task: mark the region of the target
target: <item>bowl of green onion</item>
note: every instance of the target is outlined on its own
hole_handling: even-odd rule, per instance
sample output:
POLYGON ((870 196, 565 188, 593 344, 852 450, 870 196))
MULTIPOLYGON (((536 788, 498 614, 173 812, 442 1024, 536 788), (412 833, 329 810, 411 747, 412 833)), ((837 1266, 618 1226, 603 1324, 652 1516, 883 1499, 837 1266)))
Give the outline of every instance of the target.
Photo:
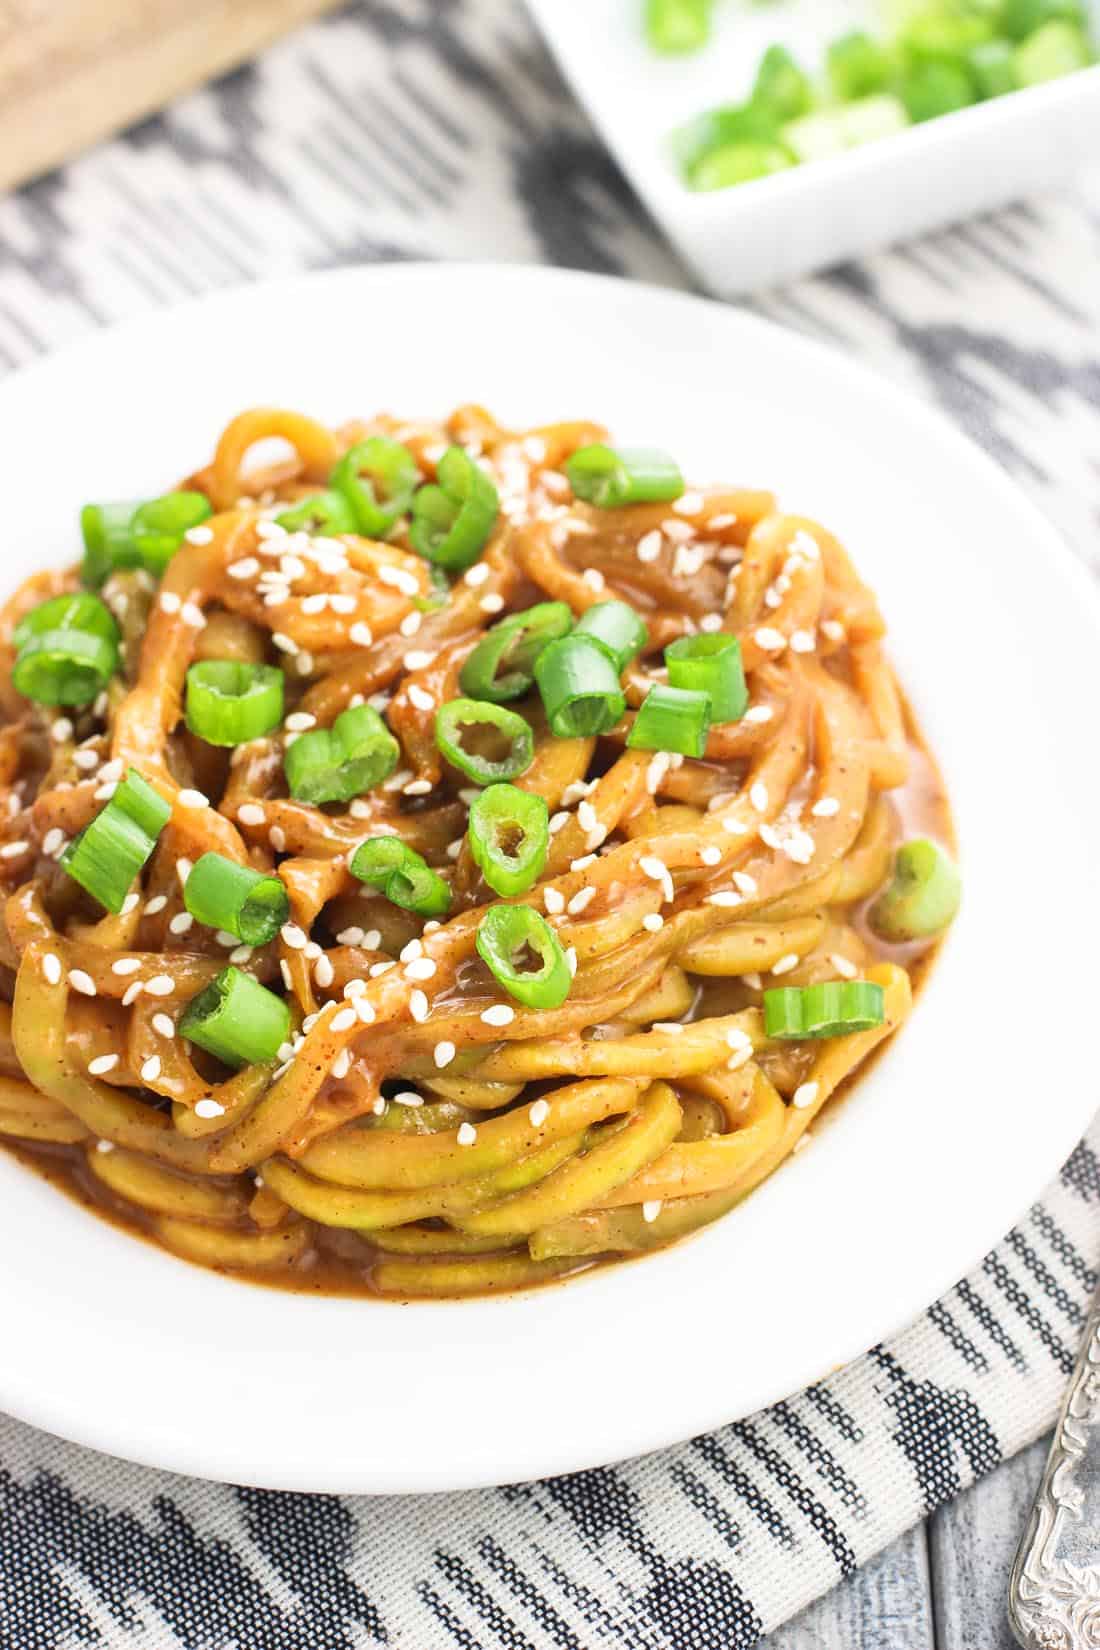
POLYGON ((529 0, 564 69, 642 198, 710 290, 726 296, 785 279, 1009 201, 1047 185, 1100 140, 1100 7, 1095 0, 742 0, 588 0, 584 8, 529 0))

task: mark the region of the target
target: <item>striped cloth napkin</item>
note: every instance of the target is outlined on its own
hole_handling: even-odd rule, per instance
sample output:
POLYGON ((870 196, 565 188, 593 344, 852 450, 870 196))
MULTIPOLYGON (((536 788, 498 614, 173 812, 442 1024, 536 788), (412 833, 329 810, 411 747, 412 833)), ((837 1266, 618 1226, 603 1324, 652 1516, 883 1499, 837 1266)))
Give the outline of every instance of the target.
MULTIPOLYGON (((1075 1354, 1100 1238, 1100 1126, 1001 1246, 905 1334, 774 1409, 652 1457, 541 1483, 415 1500, 289 1495, 192 1481, 99 1456, 0 1417, 0 1650, 53 1650, 89 1644, 124 1650, 342 1650, 379 1643, 405 1650, 595 1650, 745 1650, 912 1524, 1049 1426, 1075 1354)), ((101 323, 261 274, 388 257, 491 257, 558 262, 684 285, 683 274, 615 173, 513 0, 367 0, 287 40, 263 59, 0 204, 0 371, 7 371, 101 323)), ((830 338, 937 401, 1006 465, 1080 546, 1092 542, 1100 392, 1097 173, 1070 195, 1022 207, 760 299, 768 315, 830 338)))

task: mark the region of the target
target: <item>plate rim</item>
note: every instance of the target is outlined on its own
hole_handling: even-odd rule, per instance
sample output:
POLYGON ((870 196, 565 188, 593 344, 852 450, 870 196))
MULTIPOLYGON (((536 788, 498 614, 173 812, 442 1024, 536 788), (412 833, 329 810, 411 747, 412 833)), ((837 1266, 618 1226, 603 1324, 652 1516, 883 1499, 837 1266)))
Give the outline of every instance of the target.
MULTIPOLYGON (((631 1411, 631 1423, 620 1425, 604 1454, 549 1438, 537 1464, 530 1459, 503 1461, 484 1469, 379 1475, 362 1466, 329 1463, 320 1471, 298 1462, 291 1466, 227 1458, 225 1450, 177 1429, 166 1448, 167 1427, 129 1437, 126 1416, 81 1416, 79 1402, 56 1388, 19 1396, 10 1392, 10 1359, 0 1368, 0 1399, 11 1416, 90 1448, 152 1467, 209 1479, 240 1481, 277 1489, 357 1494, 425 1493, 465 1490, 576 1471, 647 1454, 717 1428, 799 1390, 907 1326, 980 1262, 1060 1169, 1091 1120, 1093 1106, 1067 1106, 1060 1128, 1050 1130, 1051 1150, 1057 1133, 1057 1159, 1042 1151, 1033 1192, 996 1217, 996 1226, 961 1264, 954 1261, 920 1305, 879 1314, 869 1342, 863 1329, 802 1360, 778 1390, 773 1378, 730 1405, 717 1392, 711 1403, 694 1406, 688 1424, 670 1419, 662 1426, 653 1425, 651 1412, 631 1411)), ((347 266, 234 285, 97 330, 0 380, 0 418, 4 418, 12 386, 79 369, 82 363, 210 308, 231 310, 259 292, 290 304, 301 291, 395 277, 444 284, 460 270, 464 278, 517 284, 625 287, 650 302, 718 313, 722 325, 811 355, 837 377, 926 429, 931 439, 948 440, 1028 526, 1087 613, 1088 621, 1100 636, 1100 594, 1083 563, 1038 506, 993 458, 931 403, 824 342, 767 319, 688 292, 593 272, 506 263, 409 261, 347 266)), ((434 1313, 458 1312, 471 1303, 449 1302, 429 1305, 434 1313)), ((592 1276, 570 1282, 571 1291, 591 1286, 592 1276)), ((218 1278, 224 1288, 240 1291, 238 1280, 218 1278)), ((5 1155, 5 1166, 28 1172, 5 1155)), ((494 1307, 523 1297, 501 1297, 494 1307)), ((982 1226, 995 1226, 992 1211, 982 1226)), ((168 1256, 171 1266, 189 1264, 168 1256)))

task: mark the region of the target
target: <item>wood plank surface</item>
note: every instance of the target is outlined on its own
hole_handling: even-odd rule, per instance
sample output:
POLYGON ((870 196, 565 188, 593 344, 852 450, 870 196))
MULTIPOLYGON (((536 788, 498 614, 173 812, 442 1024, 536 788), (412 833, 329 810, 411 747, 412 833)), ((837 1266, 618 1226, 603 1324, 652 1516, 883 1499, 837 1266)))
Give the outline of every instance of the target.
POLYGON ((94 141, 152 113, 183 92, 235 66, 292 27, 331 8, 337 0, 0 0, 0 189, 25 180, 65 160, 94 141))

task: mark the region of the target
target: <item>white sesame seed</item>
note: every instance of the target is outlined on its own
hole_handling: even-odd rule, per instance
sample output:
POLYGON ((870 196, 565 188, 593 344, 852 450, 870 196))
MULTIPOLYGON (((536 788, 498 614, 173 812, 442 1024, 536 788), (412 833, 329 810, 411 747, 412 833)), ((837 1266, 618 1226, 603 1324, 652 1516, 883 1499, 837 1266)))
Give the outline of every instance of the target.
POLYGON ((330 1070, 330 1075, 339 1081, 348 1075, 352 1061, 351 1050, 345 1046, 339 1053, 334 1061, 330 1070))
POLYGON ((647 792, 651 795, 655 795, 668 772, 671 764, 669 753, 665 752, 658 752, 651 758, 646 771, 646 784, 647 792))
POLYGON ((840 804, 835 797, 822 797, 811 807, 811 813, 817 817, 826 818, 834 816, 839 812, 840 804))
POLYGON ((782 849, 783 840, 779 832, 773 827, 767 824, 762 824, 759 829, 759 836, 766 846, 774 850, 782 849))
POLYGON ((751 724, 763 724, 768 722, 773 718, 774 712, 770 705, 762 704, 749 708, 741 720, 751 724))
POLYGON ((59 958, 54 953, 46 953, 43 958, 43 972, 48 984, 55 986, 60 983, 62 975, 62 966, 59 958))
POLYGON ((792 632, 789 645, 792 651, 798 653, 809 653, 815 650, 816 642, 813 632, 805 629, 800 629, 792 632))
POLYGON ((53 721, 50 731, 52 740, 59 743, 64 742, 72 738, 74 730, 72 721, 68 717, 60 716, 53 721))
POLYGON ((795 1091, 793 1097, 793 1106, 799 1109, 804 1109, 813 1105, 818 1096, 819 1086, 818 1082, 811 1081, 801 1084, 795 1091))
POLYGON ((88 1073, 95 1076, 105 1075, 115 1069, 119 1064, 119 1056, 116 1052, 97 1057, 88 1063, 88 1073))
POLYGON ((403 666, 408 671, 417 671, 428 668, 434 661, 437 656, 436 651, 422 650, 411 650, 404 655, 403 666))
POLYGON ((248 826, 262 826, 265 822, 266 817, 264 809, 260 804, 253 802, 246 802, 238 808, 237 817, 240 822, 248 826))
POLYGON ((772 966, 771 973, 775 975, 782 975, 794 969, 800 961, 799 955, 795 953, 788 953, 779 958, 777 962, 772 966))
POLYGON ((705 501, 700 493, 692 491, 688 491, 672 504, 672 509, 676 514, 684 516, 694 516, 700 514, 704 508, 705 501))
POLYGON ((195 629, 200 630, 205 628, 207 621, 200 607, 191 600, 183 604, 181 610, 181 617, 186 624, 195 629))
POLYGON ((438 1069, 443 1069, 454 1060, 456 1053, 456 1046, 452 1041, 442 1040, 435 1045, 433 1052, 434 1063, 438 1069))
POLYGON ((28 850, 30 846, 29 842, 25 840, 19 840, 5 844, 0 850, 0 857, 7 859, 12 859, 20 856, 28 850))
POLYGON ((162 1012, 158 1012, 152 1016, 151 1023, 154 1030, 160 1035, 167 1038, 172 1038, 175 1034, 175 1024, 169 1015, 162 1012))
POLYGON ((370 647, 373 642, 373 633, 369 625, 362 621, 356 621, 350 628, 348 633, 350 641, 355 645, 361 647, 370 647))
POLYGON ((425 777, 408 781, 402 788, 402 794, 409 796, 418 796, 430 794, 433 787, 431 781, 425 777))
POLYGON ((99 785, 93 794, 96 800, 109 800, 114 794, 118 787, 118 781, 113 781, 99 785))
POLYGON ((749 873, 742 871, 735 871, 732 875, 732 880, 739 891, 746 896, 753 896, 759 889, 756 881, 749 873))
POLYGON ((834 619, 826 619, 820 622, 821 633, 829 640, 838 643, 844 641, 846 632, 843 624, 834 619))
POLYGON ((579 805, 577 812, 578 823, 585 832, 590 832, 599 826, 599 819, 593 806, 590 801, 584 800, 579 805))
POLYGON ((557 834, 569 821, 572 816, 568 811, 558 811, 550 817, 548 824, 548 829, 550 834, 557 834))
POLYGON ((569 945, 564 952, 565 960, 570 973, 571 977, 575 977, 577 971, 578 963, 577 953, 575 947, 569 945))
POLYGON ((658 1199, 656 1200, 647 1200, 642 1203, 642 1212, 643 1220, 647 1223, 651 1223, 655 1221, 660 1213, 662 1208, 662 1200, 658 1199))
POLYGON ((457 1144, 463 1147, 472 1146, 477 1140, 477 1130, 468 1120, 459 1126, 456 1136, 457 1144))
POLYGON ((752 785, 749 794, 750 803, 757 812, 766 812, 769 804, 769 798, 766 786, 762 782, 758 781, 752 785))
POLYGON ((658 529, 652 529, 641 538, 636 547, 636 557, 643 563, 651 563, 660 555, 663 545, 662 535, 658 529))
POLYGON ((591 852, 575 859, 570 862, 570 871, 576 873, 588 868, 591 865, 596 862, 597 855, 591 852))
POLYGON ((550 1108, 548 1102, 544 1099, 537 1099, 530 1107, 528 1113, 529 1121, 533 1127, 540 1127, 549 1115, 550 1108))
POLYGON ((79 993, 92 997, 97 995, 96 987, 91 977, 86 971, 78 969, 70 969, 68 976, 70 986, 79 993))
POLYGON ((721 890, 705 897, 705 903, 717 907, 735 907, 741 904, 742 900, 741 895, 731 890, 721 890))
POLYGON ((247 580, 252 578, 260 571, 260 562, 255 556, 248 556, 229 565, 227 569, 228 575, 237 580, 247 580))
POLYGON ((409 1005, 410 1015, 416 1023, 423 1023, 427 1020, 430 1010, 428 998, 422 990, 416 989, 410 993, 409 1005))
POLYGON ((287 959, 281 958, 279 962, 280 973, 283 981, 284 986, 289 992, 293 987, 293 976, 287 959))
POLYGON ((170 932, 181 935, 187 933, 193 925, 194 919, 191 913, 184 911, 173 916, 168 925, 170 932))
POLYGON ((172 994, 175 988, 175 983, 169 975, 157 975, 145 983, 145 990, 150 994, 156 996, 166 996, 172 994))
POLYGON ((271 639, 274 646, 280 651, 292 656, 297 654, 299 650, 298 645, 293 639, 284 633, 274 632, 271 639))
MULTIPOLYGON (((298 711, 292 713, 285 718, 284 726, 288 731, 299 733, 307 731, 316 725, 316 717, 309 713, 298 711)), ((260 808, 261 822, 264 811, 260 808)))
POLYGON ((702 863, 708 866, 714 866, 720 863, 722 857, 721 850, 715 845, 708 845, 700 850, 700 859, 702 863))
POLYGON ((424 712, 432 712, 435 708, 435 700, 429 692, 417 683, 411 683, 407 690, 408 698, 414 707, 424 712))
POLYGON ((786 645, 786 640, 782 633, 771 627, 760 627, 754 633, 754 639, 757 645, 764 651, 781 651, 786 645))
POLYGON ((747 1049, 751 1052, 753 1046, 751 1038, 744 1030, 736 1026, 731 1026, 726 1029, 725 1039, 728 1046, 735 1052, 740 1052, 747 1049))
POLYGON ((505 604, 504 598, 499 592, 489 592, 480 599, 479 606, 484 613, 491 615, 498 613, 502 610, 505 604))
POLYGON ((596 892, 595 887, 588 887, 580 890, 569 900, 566 909, 570 915, 577 915, 583 912, 591 901, 595 898, 596 892))
POLYGON ((277 852, 283 852, 286 848, 286 839, 285 832, 280 826, 276 825, 271 827, 269 834, 269 839, 271 847, 277 852))
POLYGON ((346 616, 354 612, 356 607, 356 600, 353 595, 338 592, 329 595, 329 605, 333 612, 346 616))
POLYGON ((411 980, 425 981, 433 977, 437 970, 437 964, 429 957, 418 957, 409 962, 405 969, 405 977, 411 980))
POLYGON ((380 581, 396 589, 408 597, 413 597, 419 594, 420 587, 417 578, 409 572, 399 567, 384 564, 379 568, 377 576, 380 581))
POLYGON ((194 1109, 195 1115, 203 1119, 213 1119, 224 1115, 225 1107, 212 1098, 203 1098, 197 1102, 194 1109))
POLYGON ((180 596, 174 592, 164 590, 159 596, 159 608, 167 614, 172 615, 179 613, 182 606, 182 602, 180 596))
POLYGON ((162 894, 153 897, 146 902, 143 914, 147 916, 151 916, 161 913, 167 904, 167 897, 162 894))
POLYGON ((668 873, 667 867, 663 861, 655 856, 643 856, 639 861, 639 867, 647 878, 659 882, 663 880, 668 873))
POLYGON ((606 586, 606 579, 603 573, 597 568, 591 567, 584 570, 582 577, 583 581, 588 584, 591 589, 598 593, 603 591, 606 586))
POLYGON ((361 1023, 368 1024, 373 1023, 376 1017, 374 1007, 365 996, 354 998, 354 1006, 357 1017, 361 1023))
POLYGON ((647 931, 655 933, 661 930, 664 925, 664 917, 659 913, 647 913, 642 920, 642 925, 647 931))
POLYGON ((333 984, 335 976, 335 970, 331 960, 323 954, 315 960, 313 973, 316 984, 323 989, 327 988, 333 984))
POLYGON ((133 974, 139 971, 142 965, 141 960, 136 957, 125 957, 117 960, 112 964, 112 972, 123 977, 133 974))
POLYGON ((723 620, 721 614, 711 613, 703 616, 699 622, 699 630, 704 633, 714 633, 721 629, 723 620))
POLYGON ((292 949, 297 950, 304 949, 308 941, 308 937, 302 928, 296 924, 287 922, 280 930, 281 937, 286 945, 292 949))
POLYGON ((354 1007, 348 1007, 337 1011, 331 1022, 331 1031, 341 1033, 350 1029, 358 1022, 354 1007))
POLYGON ((490 566, 484 562, 478 562, 469 568, 464 575, 464 581, 470 588, 476 588, 486 581, 490 575, 490 566))
POLYGON ((191 788, 184 788, 179 791, 177 800, 181 806, 190 809, 203 809, 209 807, 209 799, 201 791, 191 788))
POLYGON ((393 969, 397 964, 391 960, 385 960, 371 965, 368 971, 371 978, 377 977, 393 969))
POLYGON ((400 634, 409 639, 416 634, 421 626, 423 616, 419 610, 414 609, 401 620, 399 627, 400 634))
POLYGON ((156 1080, 161 1075, 162 1063, 159 1056, 153 1055, 144 1061, 140 1069, 140 1075, 143 1081, 150 1083, 156 1080))
POLYGON ((105 1139, 99 1139, 96 1144, 96 1149, 98 1153, 105 1155, 111 1153, 115 1148, 114 1143, 105 1139))
POLYGON ((99 778, 103 781, 119 781, 123 778, 124 764, 120 759, 114 759, 104 763, 99 771, 99 778))
POLYGON ((480 1018, 485 1024, 494 1027, 502 1028, 512 1023, 515 1018, 515 1010, 508 1004, 494 1004, 482 1011, 480 1018))
POLYGON ((93 749, 84 748, 76 750, 73 754, 73 763, 83 771, 90 771, 99 767, 100 763, 100 757, 99 752, 93 749))

